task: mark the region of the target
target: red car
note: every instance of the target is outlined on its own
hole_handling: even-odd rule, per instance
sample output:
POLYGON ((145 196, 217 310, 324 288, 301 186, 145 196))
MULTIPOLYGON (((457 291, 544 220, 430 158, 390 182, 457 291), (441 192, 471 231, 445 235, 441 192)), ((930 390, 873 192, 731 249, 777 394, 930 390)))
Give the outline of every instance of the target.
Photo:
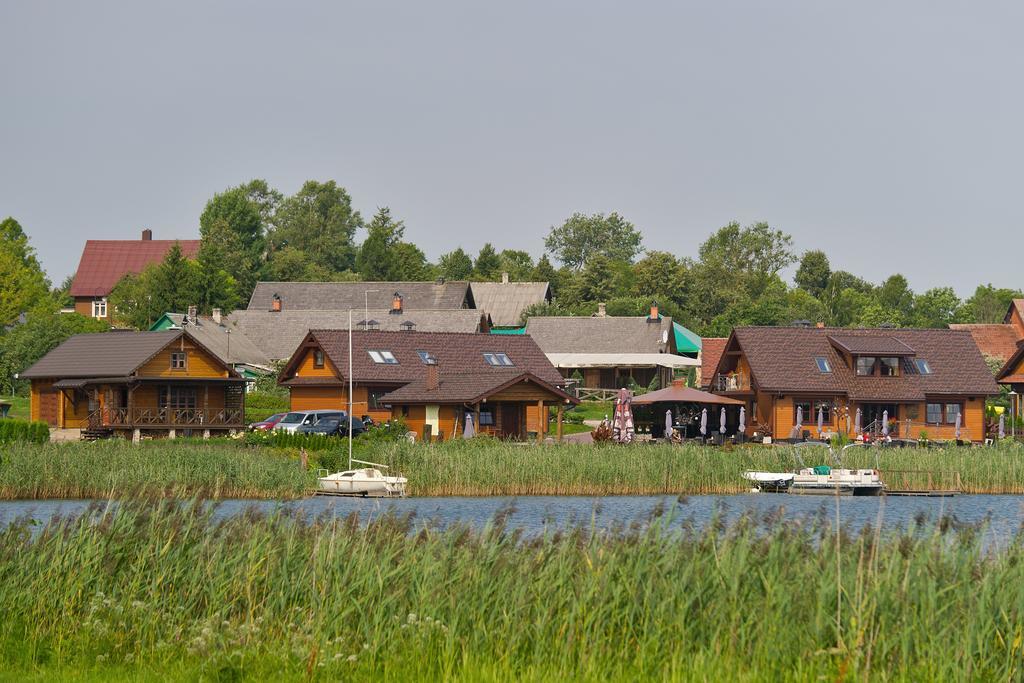
POLYGON ((249 425, 249 429, 255 431, 271 431, 274 427, 287 413, 279 413, 270 416, 262 421, 253 423, 249 425))

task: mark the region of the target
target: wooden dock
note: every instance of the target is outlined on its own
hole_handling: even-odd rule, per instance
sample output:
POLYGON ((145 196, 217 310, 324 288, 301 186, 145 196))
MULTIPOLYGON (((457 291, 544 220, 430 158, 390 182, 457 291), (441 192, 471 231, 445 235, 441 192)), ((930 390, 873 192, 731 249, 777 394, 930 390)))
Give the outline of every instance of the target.
POLYGON ((882 480, 887 484, 883 495, 890 496, 919 497, 952 497, 962 492, 962 483, 959 472, 946 471, 898 470, 881 471, 882 480))

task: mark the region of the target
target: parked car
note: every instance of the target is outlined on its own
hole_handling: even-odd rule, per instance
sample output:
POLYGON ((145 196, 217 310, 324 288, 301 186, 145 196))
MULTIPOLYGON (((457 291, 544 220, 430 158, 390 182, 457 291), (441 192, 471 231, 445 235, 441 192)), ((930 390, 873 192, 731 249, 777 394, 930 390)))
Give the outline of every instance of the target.
POLYGON ((279 413, 270 416, 261 421, 255 422, 249 425, 249 429, 252 431, 269 431, 273 429, 277 423, 283 419, 287 413, 279 413))
POLYGON ((301 426, 308 426, 315 425, 319 420, 327 418, 340 419, 347 418, 346 411, 328 410, 310 410, 308 411, 295 411, 287 413, 273 428, 276 431, 284 431, 294 433, 301 426))
MULTIPOLYGON (((312 425, 300 425, 294 433, 320 434, 328 436, 335 436, 348 437, 349 421, 347 415, 340 418, 322 418, 312 425)), ((366 425, 358 418, 352 418, 352 434, 354 438, 366 432, 366 425)))

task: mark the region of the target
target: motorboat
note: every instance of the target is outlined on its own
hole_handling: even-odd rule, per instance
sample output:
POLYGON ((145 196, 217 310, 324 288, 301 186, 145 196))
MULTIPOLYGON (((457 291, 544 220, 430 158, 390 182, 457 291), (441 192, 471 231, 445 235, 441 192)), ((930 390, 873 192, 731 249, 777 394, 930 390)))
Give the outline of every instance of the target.
POLYGON ((372 465, 372 467, 348 470, 330 474, 323 470, 324 476, 318 476, 316 494, 321 495, 337 495, 375 497, 405 497, 407 479, 401 475, 395 476, 384 475, 379 468, 388 469, 386 465, 352 460, 361 464, 372 465))
POLYGON ((754 471, 745 471, 742 476, 753 484, 753 491, 799 494, 822 494, 833 495, 878 496, 884 492, 885 486, 877 469, 849 469, 841 467, 841 452, 858 444, 849 444, 838 454, 826 443, 807 442, 794 448, 794 455, 801 468, 791 473, 754 471), (800 447, 822 447, 827 449, 831 458, 836 466, 824 465, 805 467, 799 453, 800 447))

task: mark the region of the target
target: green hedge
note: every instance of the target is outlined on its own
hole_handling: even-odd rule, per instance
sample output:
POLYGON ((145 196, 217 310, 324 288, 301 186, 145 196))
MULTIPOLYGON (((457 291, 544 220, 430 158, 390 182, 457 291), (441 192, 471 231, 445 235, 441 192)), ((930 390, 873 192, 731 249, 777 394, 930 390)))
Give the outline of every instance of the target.
POLYGON ((0 444, 5 444, 19 442, 28 442, 40 444, 48 443, 50 437, 49 426, 43 422, 33 422, 3 418, 0 422, 0 444))
POLYGON ((310 451, 324 450, 339 447, 341 441, 336 437, 332 437, 316 434, 303 433, 299 434, 281 431, 265 432, 261 431, 246 432, 245 443, 251 445, 264 445, 279 448, 304 448, 310 451))

